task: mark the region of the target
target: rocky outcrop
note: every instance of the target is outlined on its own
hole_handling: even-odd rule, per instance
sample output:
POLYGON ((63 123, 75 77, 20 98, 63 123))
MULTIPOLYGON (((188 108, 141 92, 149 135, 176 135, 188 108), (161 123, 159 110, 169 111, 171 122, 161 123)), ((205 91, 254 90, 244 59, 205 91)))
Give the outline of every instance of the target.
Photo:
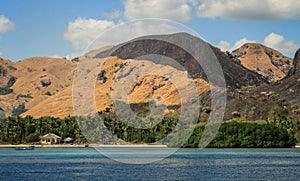
POLYGON ((288 76, 290 76, 294 75, 299 72, 300 72, 300 47, 295 54, 292 67, 288 74, 288 76))

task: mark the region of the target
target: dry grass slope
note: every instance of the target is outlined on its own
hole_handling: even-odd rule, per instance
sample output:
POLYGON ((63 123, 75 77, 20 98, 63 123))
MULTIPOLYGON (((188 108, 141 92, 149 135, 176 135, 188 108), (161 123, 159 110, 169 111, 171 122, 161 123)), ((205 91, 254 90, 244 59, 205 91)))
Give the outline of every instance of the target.
POLYGON ((286 76, 292 64, 292 58, 289 58, 283 55, 279 52, 275 50, 260 44, 256 43, 246 43, 241 47, 233 51, 232 54, 241 61, 241 64, 248 69, 256 72, 263 76, 270 82, 274 82, 280 80, 286 76))

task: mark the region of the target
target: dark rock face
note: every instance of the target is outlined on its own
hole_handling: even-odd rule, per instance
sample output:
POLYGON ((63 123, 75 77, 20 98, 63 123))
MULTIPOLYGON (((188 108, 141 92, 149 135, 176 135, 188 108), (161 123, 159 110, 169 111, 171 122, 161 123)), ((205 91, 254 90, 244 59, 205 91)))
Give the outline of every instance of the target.
POLYGON ((293 65, 287 76, 291 76, 296 74, 296 73, 300 72, 300 47, 295 54, 293 62, 293 65))
POLYGON ((7 70, 5 69, 1 66, 0 67, 0 76, 4 76, 4 78, 7 74, 7 70))
MULTIPOLYGON (((169 65, 180 70, 183 68, 188 71, 189 75, 193 78, 202 78, 207 81, 207 77, 203 69, 197 61, 189 52, 178 46, 174 44, 169 43, 166 41, 158 41, 162 39, 169 40, 173 40, 174 42, 182 40, 184 45, 187 47, 193 47, 193 45, 200 45, 204 43, 201 39, 185 33, 176 33, 178 34, 164 35, 157 35, 149 36, 138 38, 122 44, 116 46, 111 49, 104 52, 99 53, 96 57, 101 58, 108 56, 116 56, 122 59, 134 59, 138 60, 143 58, 148 60, 142 56, 151 54, 160 55, 171 58, 180 64, 182 67, 174 67, 173 64, 169 64, 165 62, 157 60, 152 60, 153 62, 166 65, 169 65)), ((231 88, 240 88, 243 86, 257 86, 268 82, 260 75, 245 68, 235 61, 234 58, 229 55, 222 52, 218 49, 214 47, 210 46, 216 57, 221 65, 227 86, 231 88)), ((220 76, 222 72, 214 72, 216 77, 220 76)), ((199 49, 200 52, 204 50, 199 49)))

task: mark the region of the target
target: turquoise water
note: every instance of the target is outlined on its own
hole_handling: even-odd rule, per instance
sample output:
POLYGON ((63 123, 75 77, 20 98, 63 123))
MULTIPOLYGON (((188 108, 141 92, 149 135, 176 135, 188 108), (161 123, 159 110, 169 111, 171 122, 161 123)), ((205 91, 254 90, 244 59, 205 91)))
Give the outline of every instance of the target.
MULTIPOLYGON (((126 164, 107 158, 92 148, 37 148, 34 150, 17 151, 12 148, 0 148, 0 180, 101 180, 299 180, 300 176, 300 149, 295 148, 291 149, 190 149, 182 149, 167 158, 160 161, 148 164, 126 164)), ((136 148, 134 153, 125 156, 128 159, 142 158, 142 154, 136 148)), ((121 157, 125 155, 119 153, 117 148, 106 150, 121 157)), ((161 154, 157 152, 148 157, 161 154)))

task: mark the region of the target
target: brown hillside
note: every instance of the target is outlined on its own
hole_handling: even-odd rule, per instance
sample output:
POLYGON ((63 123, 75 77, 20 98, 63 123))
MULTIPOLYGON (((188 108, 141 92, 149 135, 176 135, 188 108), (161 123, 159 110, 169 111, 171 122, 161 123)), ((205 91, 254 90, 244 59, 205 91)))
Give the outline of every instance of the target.
MULTIPOLYGON (((196 59, 189 52, 182 48, 173 44, 169 43, 169 41, 176 42, 180 42, 185 47, 189 47, 193 50, 193 45, 203 45, 203 41, 198 38, 186 33, 175 33, 177 34, 163 35, 156 35, 141 37, 130 41, 123 44, 118 45, 112 48, 112 50, 100 53, 96 56, 100 58, 105 57, 109 52, 113 52, 112 55, 118 57, 122 59, 134 59, 138 60, 142 56, 150 54, 159 55, 163 55, 177 61, 184 69, 188 71, 190 76, 195 79, 199 78, 207 80, 206 74, 196 59), (167 41, 160 41, 165 40, 167 41)), ((226 54, 219 49, 215 47, 211 46, 212 51, 214 52, 223 70, 223 72, 227 86, 233 88, 240 88, 243 86, 250 86, 254 85, 256 86, 267 83, 265 78, 253 71, 249 70, 238 63, 239 62, 234 61, 232 57, 226 54)), ((210 65, 209 58, 197 57, 201 61, 203 65, 210 65)), ((214 74, 216 80, 220 77, 220 73, 214 74)), ((174 66, 174 67, 180 70, 182 69, 174 66)))
MULTIPOLYGON (((227 92, 227 104, 226 109, 225 116, 224 120, 235 118, 240 118, 250 120, 267 120, 269 112, 274 108, 280 106, 286 107, 289 111, 289 113, 293 119, 297 120, 300 119, 300 100, 299 96, 300 92, 300 73, 299 69, 300 57, 300 48, 296 53, 293 62, 293 67, 291 71, 290 75, 278 81, 256 87, 252 86, 242 88, 227 92)), ((202 104, 209 107, 209 96, 206 92, 202 99, 202 104)))
POLYGON ((16 72, 16 70, 14 66, 13 67, 14 63, 8 60, 0 58, 0 87, 2 87, 6 86, 7 82, 12 75, 13 77, 15 70, 16 72))
POLYGON ((7 79, 12 76, 16 78, 16 82, 10 88, 14 91, 9 94, 0 96, 0 106, 4 111, 6 116, 10 115, 11 110, 21 104, 25 104, 26 109, 30 109, 38 104, 68 87, 72 85, 72 81, 73 71, 75 67, 75 63, 64 59, 50 58, 37 57, 28 59, 15 63, 6 60, 8 67, 9 73, 6 77, 0 76, 3 80, 5 77, 7 82, 7 79))
MULTIPOLYGON (((0 96, 0 115, 9 116, 14 108, 23 103, 27 111, 20 116, 30 115, 34 117, 48 116, 59 117, 74 116, 72 96, 73 83, 73 75, 76 71, 77 63, 87 60, 94 64, 85 66, 82 71, 82 80, 75 80, 78 85, 79 95, 73 96, 81 96, 79 92, 85 89, 85 78, 95 84, 96 111, 100 112, 107 111, 114 111, 114 106, 112 100, 118 100, 130 104, 137 109, 153 101, 158 105, 166 105, 170 112, 179 108, 182 101, 178 91, 195 84, 202 104, 201 120, 207 118, 210 111, 210 94, 206 76, 198 62, 182 48, 167 43, 154 41, 156 37, 177 41, 183 40, 187 46, 199 43, 200 39, 184 33, 169 35, 161 35, 139 38, 117 46, 108 46, 88 53, 72 61, 56 58, 35 57, 14 63, 8 60, 0 59, 0 86, 2 94, 0 96), (144 58, 137 58, 147 54, 157 54, 172 58, 177 61, 178 65, 158 60, 148 60, 144 58), (110 51, 114 52, 111 56, 107 57, 110 51), (97 71, 91 71, 95 66, 97 71), (122 90, 127 85, 126 91, 122 90), (94 75, 94 80, 90 79, 94 75)), ((259 44, 245 44, 231 54, 223 52, 219 49, 211 46, 223 70, 227 88, 227 104, 225 119, 229 119, 235 116, 245 117, 250 120, 261 119, 266 119, 269 110, 276 106, 278 101, 282 99, 288 99, 287 107, 297 103, 299 95, 300 51, 297 52, 294 60, 289 59, 277 51, 259 44)), ((75 105, 91 107, 92 104, 86 103, 86 105, 75 105)), ((218 77, 221 75, 218 71, 214 76, 218 77)), ((187 96, 191 92, 185 92, 187 96)))
MULTIPOLYGON (((135 82, 131 82, 131 90, 128 96, 128 104, 136 104, 149 102, 151 98, 155 98, 159 96, 161 101, 168 106, 180 105, 180 99, 176 87, 180 88, 188 86, 185 81, 175 85, 171 82, 160 76, 153 75, 149 75, 138 78, 135 82), (156 87, 155 91, 152 87, 156 87)), ((113 110, 111 94, 112 88, 117 89, 119 88, 112 85, 116 82, 126 82, 127 76, 119 77, 118 76, 122 66, 122 71, 126 71, 135 68, 135 70, 129 73, 136 76, 139 71, 137 66, 140 66, 141 61, 138 62, 134 60, 123 60, 116 57, 109 57, 99 72, 99 73, 104 70, 107 80, 103 81, 104 80, 98 77, 95 90, 97 111, 113 110)), ((37 104, 27 111, 22 116, 30 115, 34 117, 48 116, 49 115, 56 117, 65 117, 70 115, 73 116, 74 114, 72 100, 72 87, 67 87, 66 89, 52 96, 37 104)), ((169 66, 157 65, 149 61, 142 61, 143 67, 152 67, 156 66, 158 71, 161 73, 167 73, 171 72, 175 74, 171 78, 178 79, 181 75, 180 79, 184 75, 187 77, 186 73, 177 70, 169 66)), ((196 86, 198 93, 201 93, 205 91, 209 88, 207 83, 200 79, 195 80, 191 80, 196 86)))
POLYGON ((281 53, 275 50, 260 44, 256 43, 246 43, 241 47, 237 49, 232 52, 232 55, 240 60, 241 64, 248 69, 256 72, 263 76, 270 82, 278 81, 279 80, 285 77, 290 69, 292 64, 292 59, 285 56, 281 53))

